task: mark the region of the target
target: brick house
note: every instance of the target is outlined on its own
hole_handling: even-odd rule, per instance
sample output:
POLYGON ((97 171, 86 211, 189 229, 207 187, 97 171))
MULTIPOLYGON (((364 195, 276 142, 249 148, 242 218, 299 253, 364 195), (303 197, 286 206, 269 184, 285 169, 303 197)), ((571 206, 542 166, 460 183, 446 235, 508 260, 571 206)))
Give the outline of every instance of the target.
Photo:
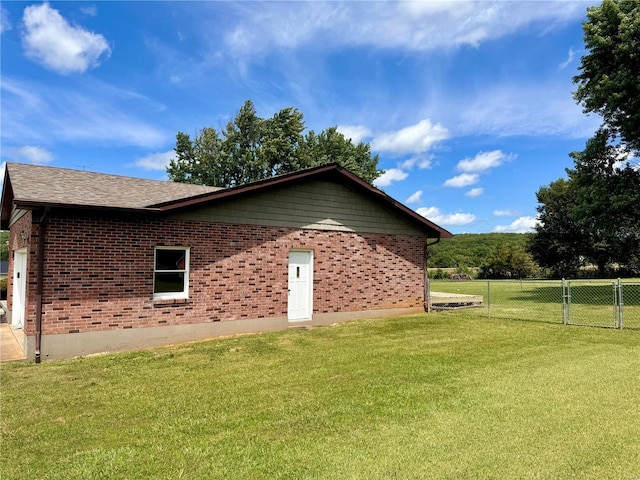
POLYGON ((24 331, 24 348, 28 359, 65 358, 93 353, 135 349, 246 332, 272 331, 300 325, 324 325, 352 319, 420 312, 425 310, 426 244, 452 235, 334 163, 229 189, 139 179, 43 166, 9 163, 6 167, 1 203, 1 228, 9 231, 8 306, 11 325, 24 331))

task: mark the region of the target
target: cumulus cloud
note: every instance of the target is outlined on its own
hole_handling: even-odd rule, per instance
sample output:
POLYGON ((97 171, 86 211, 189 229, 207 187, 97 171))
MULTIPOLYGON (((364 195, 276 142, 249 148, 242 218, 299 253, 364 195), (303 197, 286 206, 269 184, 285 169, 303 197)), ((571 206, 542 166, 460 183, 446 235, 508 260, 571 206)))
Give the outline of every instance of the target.
POLYGON ((537 218, 529 216, 522 216, 515 220, 509 225, 499 225, 494 228, 494 232, 501 232, 518 233, 527 233, 533 231, 534 227, 539 224, 539 220, 537 218))
POLYGON ((511 159, 514 155, 506 155, 500 150, 496 150, 489 152, 480 152, 473 158, 466 158, 458 163, 456 168, 460 171, 465 172, 482 172, 495 167, 499 166, 506 161, 511 159))
POLYGON ((410 154, 420 154, 426 152, 435 144, 450 137, 448 130, 440 124, 434 124, 428 119, 424 119, 417 123, 396 131, 386 132, 376 135, 371 142, 372 150, 388 152, 395 155, 410 154))
POLYGON ((169 151, 165 152, 154 153, 141 158, 136 159, 133 163, 134 166, 148 170, 154 170, 165 171, 167 166, 169 165, 170 160, 174 158, 175 154, 174 149, 169 151))
POLYGON ((447 187, 451 187, 458 188, 465 187, 477 183, 479 176, 478 174, 463 173, 457 176, 451 178, 445 181, 443 185, 447 187))
POLYGON ((342 126, 337 126, 337 130, 346 138, 351 140, 353 144, 357 144, 366 138, 371 137, 371 133, 370 129, 364 126, 360 126, 340 125, 342 126))
POLYGON ((22 40, 27 55, 44 66, 59 73, 65 74, 77 72, 81 73, 98 65, 101 57, 110 55, 110 49, 106 40, 102 35, 87 31, 81 27, 71 25, 62 17, 58 11, 50 7, 48 3, 33 5, 25 8, 23 15, 24 30, 22 40))
POLYGON ((478 197, 482 195, 484 191, 484 189, 479 187, 480 188, 475 188, 471 189, 465 193, 465 196, 472 198, 474 198, 478 197))
POLYGON ((408 174, 402 170, 394 168, 390 168, 392 169, 387 169, 384 173, 373 182, 374 186, 378 187, 382 187, 389 186, 392 182, 397 181, 401 181, 407 178, 408 174))
POLYGON ((17 162, 24 162, 36 164, 45 164, 49 163, 54 159, 54 155, 46 149, 36 146, 23 146, 21 147, 9 149, 7 156, 17 162))
POLYGON ((420 207, 416 212, 431 221, 442 226, 458 226, 470 224, 476 219, 475 215, 468 213, 459 213, 461 212, 445 214, 441 212, 439 208, 435 207, 420 207))
POLYGON ((422 200, 421 199, 423 192, 422 190, 419 190, 415 192, 409 197, 408 197, 405 203, 409 204, 418 203, 422 200))
POLYGON ((520 212, 516 210, 510 209, 501 209, 499 210, 494 210, 493 213, 494 216, 516 216, 520 215, 520 212))

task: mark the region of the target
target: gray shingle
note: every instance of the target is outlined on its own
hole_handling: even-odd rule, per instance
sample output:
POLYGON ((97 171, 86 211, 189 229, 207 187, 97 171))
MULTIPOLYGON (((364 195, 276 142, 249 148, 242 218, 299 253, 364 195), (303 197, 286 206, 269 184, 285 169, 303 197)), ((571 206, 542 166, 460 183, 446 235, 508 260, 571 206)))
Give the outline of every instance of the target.
POLYGON ((16 163, 7 163, 14 199, 20 200, 56 204, 122 208, 143 208, 160 203, 187 198, 219 190, 221 187, 208 187, 174 182, 150 180, 92 172, 16 163))

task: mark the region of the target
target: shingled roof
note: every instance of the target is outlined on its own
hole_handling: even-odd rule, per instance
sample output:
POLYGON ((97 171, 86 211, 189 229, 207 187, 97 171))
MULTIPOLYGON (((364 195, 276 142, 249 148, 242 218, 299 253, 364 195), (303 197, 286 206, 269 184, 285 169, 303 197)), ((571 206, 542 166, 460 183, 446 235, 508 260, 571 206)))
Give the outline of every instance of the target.
POLYGON ((45 204, 87 206, 111 208, 139 209, 146 208, 151 205, 179 200, 215 191, 221 188, 173 182, 151 180, 69 169, 14 163, 7 163, 7 176, 10 180, 14 200, 45 204))
POLYGON ((73 208, 129 211, 164 212, 169 213, 241 197, 256 191, 276 188, 311 179, 324 179, 337 181, 346 184, 394 212, 433 236, 444 238, 452 237, 451 233, 418 214, 338 165, 329 164, 232 188, 209 187, 173 182, 150 180, 76 170, 15 163, 7 163, 1 202, 1 226, 7 229, 13 206, 30 209, 43 207, 58 208, 73 208))

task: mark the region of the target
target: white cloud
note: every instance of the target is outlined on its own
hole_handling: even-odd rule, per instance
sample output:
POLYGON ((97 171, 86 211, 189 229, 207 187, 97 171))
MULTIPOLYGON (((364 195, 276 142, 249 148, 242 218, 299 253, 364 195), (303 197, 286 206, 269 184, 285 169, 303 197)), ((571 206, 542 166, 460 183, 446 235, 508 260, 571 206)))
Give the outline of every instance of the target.
POLYGON ((567 59, 559 65, 559 68, 562 69, 566 68, 568 65, 572 63, 575 57, 576 51, 572 48, 569 49, 569 50, 567 59))
POLYGON ((80 8, 80 11, 84 14, 88 16, 95 17, 97 14, 97 9, 96 5, 88 5, 90 6, 85 6, 80 8))
POLYGON ((174 149, 169 151, 150 154, 144 157, 136 159, 133 164, 134 166, 142 168, 146 170, 154 170, 165 171, 167 166, 169 165, 170 160, 174 158, 175 154, 174 149))
POLYGON ((54 155, 47 150, 36 146, 22 146, 24 147, 12 148, 7 152, 7 156, 17 162, 26 162, 36 164, 45 164, 49 163, 54 159, 54 155))
MULTIPOLYGON (((440 107, 439 118, 443 123, 453 125, 451 133, 457 136, 472 135, 485 135, 501 137, 516 136, 527 136, 585 138, 591 137, 600 124, 599 116, 585 115, 580 106, 575 103, 570 94, 570 89, 564 81, 558 81, 554 83, 522 83, 516 86, 511 86, 502 84, 483 90, 480 95, 468 96, 453 99, 449 105, 440 107)), ((516 2, 504 2, 511 4, 516 2)))
POLYGON ((371 137, 371 131, 367 127, 363 126, 357 126, 341 125, 337 126, 337 130, 346 138, 351 140, 353 144, 357 144, 363 140, 363 139, 371 137))
POLYGON ((162 112, 163 106, 133 92, 117 88, 85 76, 79 84, 70 81, 63 87, 57 87, 38 82, 17 81, 5 76, 0 83, 2 94, 2 135, 4 139, 9 139, 15 144, 51 141, 51 137, 67 141, 96 141, 111 145, 131 145, 153 148, 166 144, 175 133, 161 131, 154 125, 133 112, 140 111, 155 113, 162 112))
POLYGON ((539 224, 539 220, 537 218, 529 216, 522 216, 515 220, 509 225, 496 226, 493 231, 496 232, 524 233, 532 232, 535 226, 539 224))
POLYGON ((465 196, 472 198, 475 198, 480 196, 484 193, 484 189, 482 188, 475 188, 471 189, 465 193, 465 196))
POLYGON ((440 124, 432 124, 429 119, 424 119, 416 124, 396 131, 382 133, 375 136, 371 142, 371 148, 376 151, 384 151, 392 154, 399 155, 410 153, 419 154, 426 152, 436 143, 446 139, 450 136, 448 130, 440 124))
POLYGON ((426 169, 431 168, 432 164, 433 156, 429 155, 416 155, 400 163, 399 166, 401 169, 408 170, 412 169, 413 167, 417 165, 419 169, 426 169))
POLYGON ((481 172, 501 165, 504 161, 509 160, 514 157, 511 155, 505 155, 500 149, 488 152, 480 152, 473 159, 467 158, 460 161, 457 165, 457 170, 464 172, 481 172))
POLYGON ((547 1, 542 9, 539 2, 465 1, 446 2, 380 2, 265 2, 257 9, 242 5, 237 7, 239 15, 225 35, 226 45, 232 57, 258 55, 273 49, 289 50, 310 45, 321 45, 326 49, 344 46, 370 46, 381 49, 403 49, 413 51, 439 51, 466 45, 477 46, 486 41, 497 39, 531 26, 543 31, 584 16, 584 6, 581 2, 547 1))
POLYGON ((392 182, 397 181, 401 181, 407 178, 408 174, 400 169, 391 168, 387 170, 379 177, 373 182, 376 187, 382 187, 389 186, 392 182))
POLYGON ((517 216, 522 214, 519 211, 510 209, 503 209, 499 210, 494 210, 493 213, 494 216, 517 216))
POLYGON ((27 55, 51 70, 64 74, 75 72, 81 73, 98 65, 101 57, 110 55, 110 49, 106 40, 102 35, 90 32, 78 26, 72 26, 62 17, 58 11, 50 7, 48 3, 33 5, 25 8, 23 15, 24 30, 23 35, 23 44, 27 55))
POLYGON ((436 207, 420 207, 416 212, 431 221, 442 226, 452 226, 450 225, 458 226, 470 224, 476 219, 475 215, 468 213, 460 213, 444 214, 436 207))
POLYGON ((10 22, 9 17, 7 10, 1 7, 0 8, 0 34, 1 34, 12 29, 12 26, 10 22))
POLYGON ((405 203, 409 204, 418 203, 422 200, 421 199, 423 192, 422 190, 419 190, 415 192, 409 197, 408 197, 405 203))
POLYGON ((475 174, 464 173, 457 176, 451 178, 445 181, 443 185, 447 187, 453 187, 457 188, 464 187, 477 183, 479 176, 475 174))

